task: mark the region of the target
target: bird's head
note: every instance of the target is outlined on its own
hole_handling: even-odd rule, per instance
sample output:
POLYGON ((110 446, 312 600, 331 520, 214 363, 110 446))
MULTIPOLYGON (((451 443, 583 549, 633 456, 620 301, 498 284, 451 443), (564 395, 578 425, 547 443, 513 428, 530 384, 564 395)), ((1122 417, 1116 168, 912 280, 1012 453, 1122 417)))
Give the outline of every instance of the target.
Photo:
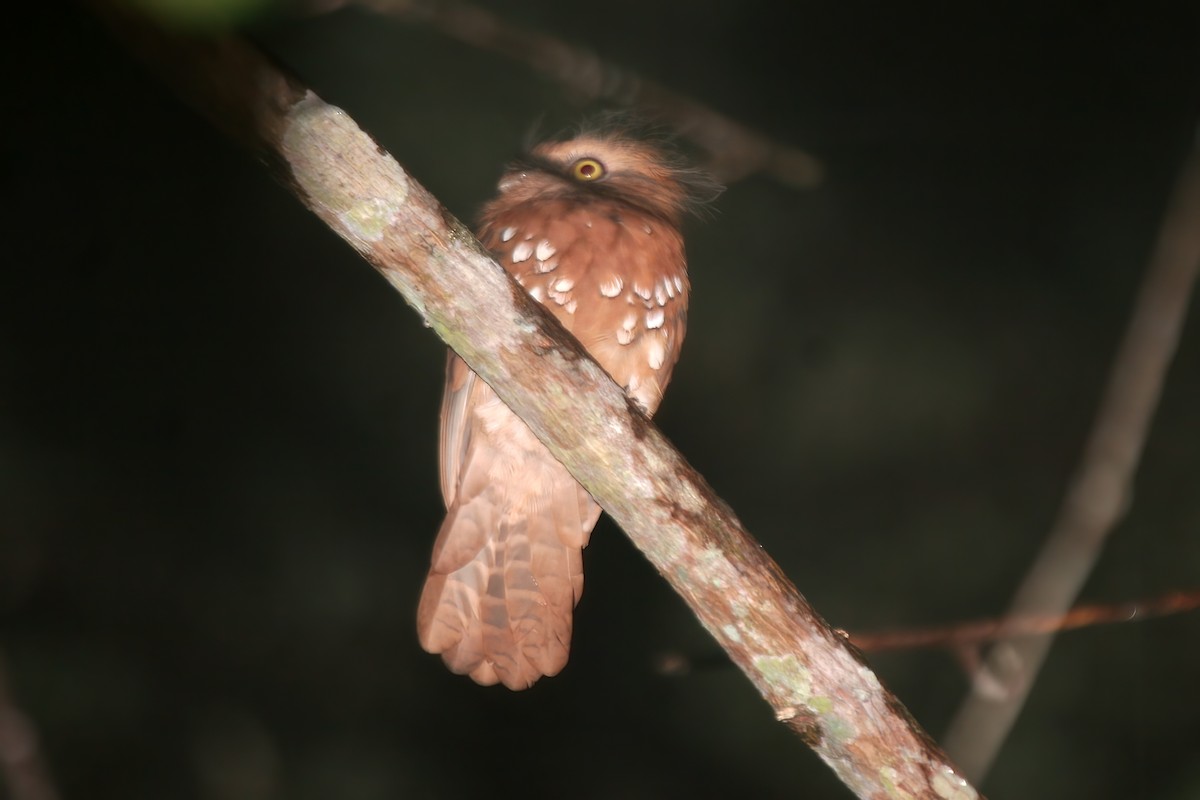
POLYGON ((628 205, 677 225, 685 213, 698 211, 720 192, 720 187, 704 173, 691 167, 665 139, 636 132, 629 127, 608 124, 583 129, 568 138, 545 141, 534 146, 509 166, 499 183, 500 199, 506 204, 553 200, 583 203, 599 201, 628 205))

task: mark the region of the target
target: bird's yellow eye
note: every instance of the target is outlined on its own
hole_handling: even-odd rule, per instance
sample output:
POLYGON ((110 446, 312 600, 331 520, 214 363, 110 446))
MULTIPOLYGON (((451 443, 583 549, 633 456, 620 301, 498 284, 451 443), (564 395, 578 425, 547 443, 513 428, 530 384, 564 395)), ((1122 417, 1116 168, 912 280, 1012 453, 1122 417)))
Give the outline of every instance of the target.
POLYGON ((604 166, 598 160, 591 158, 581 158, 574 163, 571 168, 571 175, 577 180, 584 182, 594 181, 604 176, 606 171, 604 166))

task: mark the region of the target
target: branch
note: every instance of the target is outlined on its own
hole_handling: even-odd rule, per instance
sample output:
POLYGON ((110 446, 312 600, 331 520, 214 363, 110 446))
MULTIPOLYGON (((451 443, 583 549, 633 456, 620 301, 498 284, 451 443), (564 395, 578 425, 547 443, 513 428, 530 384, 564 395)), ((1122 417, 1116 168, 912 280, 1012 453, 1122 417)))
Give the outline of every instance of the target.
POLYGON ((1076 606, 1061 614, 1035 614, 1017 617, 1012 616, 971 621, 946 625, 877 633, 848 633, 850 641, 863 652, 877 652, 931 648, 957 649, 982 645, 999 639, 1052 634, 1104 624, 1114 624, 1148 620, 1152 618, 1200 610, 1200 590, 1173 592, 1156 597, 1132 602, 1076 606))
POLYGON ((125 42, 167 75, 190 101, 264 156, 300 200, 371 263, 529 426, 624 530, 676 590, 790 729, 800 734, 851 790, 861 798, 974 798, 979 797, 847 643, 822 620, 703 480, 579 345, 484 252, 472 235, 345 114, 286 76, 255 51, 236 40, 199 40, 166 33, 103 2, 97 5, 125 42))
POLYGON ((638 109, 639 113, 666 124, 709 154, 705 169, 726 185, 760 172, 785 185, 805 189, 820 185, 824 171, 822 163, 808 152, 778 142, 687 97, 603 59, 593 53, 549 35, 530 31, 508 22, 484 8, 461 0, 357 0, 357 4, 380 13, 426 24, 459 41, 520 62, 555 81, 587 103, 606 102, 638 109))
MULTIPOLYGON (((1061 615, 1072 605, 1100 553, 1108 535, 1128 509, 1132 495, 1132 483, 1169 365, 1176 349, 1200 263, 1200 151, 1193 151, 1182 169, 1124 339, 1117 353, 1092 433, 1051 532, 1028 575, 1012 601, 1007 616, 1061 615)), ((1007 630, 989 656, 985 669, 999 675, 1016 663, 1023 674, 1018 688, 999 699, 986 689, 969 695, 950 726, 945 744, 976 782, 983 779, 1017 716, 1052 643, 1053 635, 1015 640, 1007 630)))
POLYGON ((59 796, 41 753, 38 734, 33 721, 20 708, 8 683, 4 661, 0 657, 0 772, 8 789, 8 796, 15 800, 57 800, 59 796))

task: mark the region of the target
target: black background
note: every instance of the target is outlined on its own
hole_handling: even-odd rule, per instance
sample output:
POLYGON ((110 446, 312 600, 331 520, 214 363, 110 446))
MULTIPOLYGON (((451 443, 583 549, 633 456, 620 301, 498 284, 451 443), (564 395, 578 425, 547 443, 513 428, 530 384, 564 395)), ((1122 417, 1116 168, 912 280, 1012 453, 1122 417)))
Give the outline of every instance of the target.
MULTIPOLYGON (((524 694, 477 687, 419 650, 412 627, 417 596, 441 512, 434 453, 444 348, 392 290, 242 151, 219 136, 79 8, 26 2, 8 13, 2 163, 5 265, 0 270, 0 645, 12 690, 39 727, 51 772, 69 798, 258 798, 850 796, 826 768, 786 731, 617 528, 603 520, 586 554, 588 578, 568 669, 524 694), (658 675, 656 661, 673 653, 694 662, 683 678, 658 675)), ((1190 4, 1047 2, 1019 5, 833 3, 543 2, 491 4, 506 20, 580 44, 826 161, 828 180, 811 192, 752 177, 727 189, 712 220, 689 227, 693 295, 689 341, 658 421, 816 606, 838 627, 872 631, 999 614, 1045 535, 1085 436, 1177 170, 1193 141, 1200 84, 1197 13, 1190 4)), ((329 101, 345 108, 460 217, 471 219, 534 122, 551 131, 584 113, 547 78, 419 27, 345 9, 325 16, 257 18, 253 37, 329 101)), ((984 791, 997 798, 1194 798, 1200 795, 1199 620, 1193 615, 1072 633, 1060 639, 984 791)), ((1188 326, 1145 452, 1132 506, 1083 593, 1090 602, 1119 602, 1195 585, 1200 555, 1200 335, 1188 326)), ((900 653, 872 659, 881 676, 936 737, 966 691, 964 675, 944 653, 900 653)))

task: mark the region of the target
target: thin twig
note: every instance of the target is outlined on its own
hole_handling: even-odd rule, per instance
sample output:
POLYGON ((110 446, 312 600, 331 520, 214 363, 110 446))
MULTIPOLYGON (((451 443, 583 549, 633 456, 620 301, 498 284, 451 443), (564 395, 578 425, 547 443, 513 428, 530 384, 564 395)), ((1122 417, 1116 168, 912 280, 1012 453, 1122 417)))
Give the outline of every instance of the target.
MULTIPOLYGON (((1059 615, 1072 605, 1100 553, 1107 536, 1128 509, 1132 494, 1132 483, 1154 411, 1185 320, 1188 305, 1200 264, 1200 152, 1194 151, 1184 165, 1135 305, 1128 329, 1117 354, 1091 435, 1051 533, 1011 604, 1008 616, 1017 619, 1035 614, 1059 615)), ((1053 635, 1012 640, 1005 635, 991 653, 984 669, 993 673, 1003 672, 1014 657, 1023 677, 1018 688, 1000 698, 976 690, 967 697, 951 725, 944 744, 975 782, 982 781, 1019 712, 1052 643, 1053 635)))
POLYGON ((922 628, 876 633, 849 633, 850 641, 863 652, 877 652, 934 648, 957 648, 994 642, 1001 637, 1014 638, 1056 633, 1104 624, 1126 623, 1193 611, 1200 608, 1200 589, 1186 592, 1173 592, 1149 599, 1117 604, 1100 604, 1076 606, 1063 614, 1033 614, 1020 617, 1004 617, 922 628))
POLYGON ((345 114, 286 76, 254 50, 236 40, 194 40, 167 33, 109 3, 94 1, 125 43, 169 76, 190 101, 269 159, 277 174, 315 214, 373 265, 526 423, 605 509, 677 591, 789 728, 799 734, 855 794, 875 800, 900 797, 970 800, 978 796, 848 644, 819 617, 713 491, 571 336, 484 252, 474 237, 345 114))
MULTIPOLYGON (((1001 637, 1033 636, 1070 631, 1099 625, 1137 622, 1200 610, 1200 590, 1173 592, 1147 599, 1123 603, 1076 606, 1063 615, 1034 615, 1018 618, 991 618, 934 626, 874 632, 843 632, 850 643, 865 653, 893 652, 926 649, 950 650, 975 679, 987 682, 991 675, 983 671, 979 651, 983 645, 994 643, 1001 637)), ((691 654, 678 651, 663 651, 655 657, 654 671, 665 676, 682 676, 699 669, 728 667, 729 662, 715 653, 691 654)), ((1009 691, 1000 680, 995 680, 988 684, 990 694, 1001 695, 1009 691)))
POLYGON ((357 4, 380 13, 426 24, 459 41, 516 60, 557 82, 585 103, 605 102, 636 109, 640 115, 667 125, 707 153, 709 161, 703 167, 723 183, 729 184, 759 172, 793 188, 811 188, 821 183, 824 168, 819 160, 803 150, 779 143, 696 101, 556 37, 517 26, 482 7, 458 0, 358 0, 357 4))

